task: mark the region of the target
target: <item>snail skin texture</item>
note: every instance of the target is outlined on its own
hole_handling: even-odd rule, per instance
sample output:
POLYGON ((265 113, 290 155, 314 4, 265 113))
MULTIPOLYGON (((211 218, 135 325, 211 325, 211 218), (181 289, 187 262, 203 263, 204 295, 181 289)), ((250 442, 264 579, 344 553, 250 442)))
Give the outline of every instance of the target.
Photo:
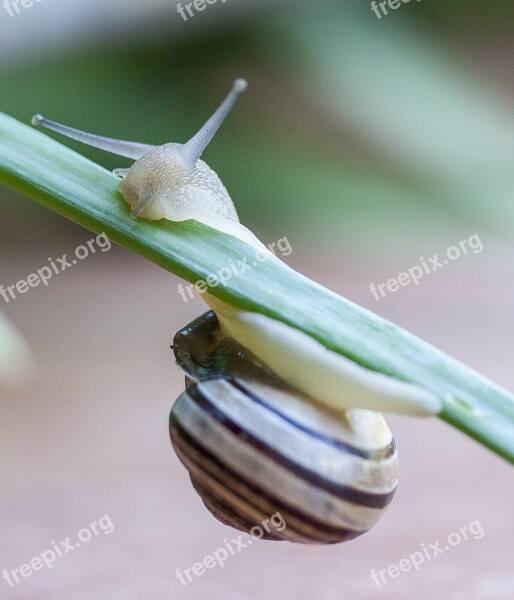
MULTIPOLYGON (((279 260, 258 239, 254 234, 240 223, 233 202, 218 176, 200 157, 202 153, 234 105, 240 93, 247 88, 246 81, 238 78, 229 94, 204 126, 186 144, 170 143, 160 146, 155 146, 106 138, 83 132, 46 119, 40 115, 35 115, 32 120, 33 125, 41 125, 82 142, 122 156, 135 159, 135 163, 129 169, 117 169, 113 172, 123 178, 118 189, 132 208, 131 216, 154 220, 164 218, 174 221, 193 219, 237 238, 267 256, 269 260, 279 260)), ((208 294, 203 297, 217 313, 227 334, 251 348, 261 360, 266 360, 285 381, 331 407, 341 406, 341 390, 347 390, 345 397, 351 406, 418 416, 438 414, 442 407, 441 401, 421 388, 361 367, 352 361, 328 350, 315 340, 291 327, 263 315, 235 310, 208 294)))
POLYGON ((331 411, 280 380, 243 347, 223 337, 216 314, 211 311, 177 333, 172 344, 177 362, 186 372, 186 390, 176 401, 170 414, 170 436, 177 455, 188 470, 194 487, 211 513, 223 523, 249 533, 255 525, 279 511, 287 526, 280 531, 272 529, 264 534, 265 539, 314 544, 330 544, 350 540, 367 531, 380 519, 393 497, 398 479, 398 458, 393 436, 381 414, 375 411, 351 409, 335 418, 331 411))

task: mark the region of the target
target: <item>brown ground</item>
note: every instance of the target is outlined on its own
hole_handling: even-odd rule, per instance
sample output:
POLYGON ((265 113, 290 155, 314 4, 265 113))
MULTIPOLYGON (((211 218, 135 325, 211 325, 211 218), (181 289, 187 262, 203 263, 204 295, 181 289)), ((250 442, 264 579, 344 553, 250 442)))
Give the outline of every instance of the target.
MULTIPOLYGON (((389 417, 399 445, 401 474, 397 496, 379 526, 354 542, 330 547, 302 547, 284 543, 257 542, 229 559, 224 568, 215 567, 185 587, 175 578, 175 569, 189 567, 238 535, 211 518, 192 489, 186 473, 172 451, 167 430, 169 409, 182 388, 183 376, 173 362, 169 344, 175 330, 204 310, 201 301, 183 303, 176 291, 178 280, 140 259, 115 250, 91 258, 55 278, 48 288, 37 288, 4 308, 33 345, 40 367, 39 377, 26 389, 14 394, 2 393, 0 421, 0 469, 2 492, 0 499, 0 569, 13 570, 50 547, 53 540, 77 539, 77 532, 107 514, 115 527, 111 535, 102 534, 12 588, 0 579, 0 598, 19 600, 120 600, 211 599, 358 600, 372 598, 403 600, 512 600, 514 596, 514 480, 511 466, 440 421, 389 417), (469 539, 422 565, 419 572, 408 571, 378 588, 370 577, 370 569, 383 570, 438 539, 444 548, 448 535, 477 520, 484 531, 482 539, 469 539)), ((399 273, 406 264, 370 268, 341 266, 339 258, 323 262, 325 271, 318 273, 320 261, 293 252, 290 263, 337 291, 387 316, 471 365, 513 391, 512 353, 514 288, 505 263, 484 256, 469 257, 426 279, 418 288, 404 289, 377 304, 368 292, 369 284, 399 273)), ((2 282, 14 282, 45 262, 47 254, 29 254, 2 269, 2 282)))

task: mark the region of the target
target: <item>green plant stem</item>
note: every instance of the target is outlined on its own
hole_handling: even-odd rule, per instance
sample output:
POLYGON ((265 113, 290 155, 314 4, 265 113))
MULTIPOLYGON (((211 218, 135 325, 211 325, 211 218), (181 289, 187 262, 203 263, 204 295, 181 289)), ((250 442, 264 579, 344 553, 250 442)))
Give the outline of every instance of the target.
POLYGON ((439 416, 514 464, 514 397, 467 367, 397 326, 324 288, 276 260, 258 262, 255 251, 238 240, 194 221, 183 222, 134 220, 129 216, 129 207, 117 191, 118 179, 107 171, 45 135, 0 113, 0 179, 60 214, 96 233, 105 232, 112 241, 143 256, 187 281, 195 282, 227 266, 229 259, 237 260, 247 256, 249 265, 256 264, 250 271, 231 279, 226 286, 211 287, 210 293, 232 306, 266 315, 306 333, 329 349, 353 360, 363 366, 420 386, 434 393, 442 400, 444 407, 439 416))

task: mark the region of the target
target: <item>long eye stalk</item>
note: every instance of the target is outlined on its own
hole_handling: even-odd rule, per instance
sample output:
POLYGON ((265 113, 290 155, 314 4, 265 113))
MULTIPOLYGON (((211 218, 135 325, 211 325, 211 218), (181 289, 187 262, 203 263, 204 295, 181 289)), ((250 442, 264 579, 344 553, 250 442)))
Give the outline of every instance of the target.
POLYGON ((44 127, 81 142, 117 155, 137 160, 157 146, 142 144, 134 142, 118 140, 84 132, 61 124, 45 118, 39 114, 32 117, 32 124, 36 126, 40 125, 44 127))
MULTIPOLYGON (((32 125, 41 126, 86 144, 118 155, 137 160, 158 146, 114 139, 85 132, 45 118, 38 114, 32 117, 32 125)), ((193 168, 199 158, 235 104, 239 96, 247 87, 247 82, 243 79, 237 79, 228 95, 216 111, 198 132, 189 141, 182 145, 177 145, 179 154, 186 165, 193 168)))
POLYGON ((180 148, 180 154, 185 163, 193 167, 235 104, 239 96, 247 87, 247 82, 243 79, 237 79, 234 83, 233 88, 225 99, 216 111, 198 132, 187 142, 180 148))

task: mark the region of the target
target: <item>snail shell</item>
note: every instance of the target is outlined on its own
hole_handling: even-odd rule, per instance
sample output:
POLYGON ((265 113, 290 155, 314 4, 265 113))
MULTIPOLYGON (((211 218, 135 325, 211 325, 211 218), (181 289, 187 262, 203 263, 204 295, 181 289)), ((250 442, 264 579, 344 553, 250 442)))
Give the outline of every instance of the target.
POLYGON ((170 435, 176 453, 189 472, 193 485, 212 514, 223 523, 247 532, 278 511, 288 525, 280 531, 271 530, 263 537, 302 543, 337 543, 357 537, 371 528, 380 518, 394 496, 398 475, 398 457, 394 439, 381 413, 360 409, 351 409, 341 418, 283 382, 234 341, 220 338, 219 325, 214 312, 210 311, 176 334, 173 345, 177 362, 186 372, 186 389, 173 405, 170 418, 170 435))

